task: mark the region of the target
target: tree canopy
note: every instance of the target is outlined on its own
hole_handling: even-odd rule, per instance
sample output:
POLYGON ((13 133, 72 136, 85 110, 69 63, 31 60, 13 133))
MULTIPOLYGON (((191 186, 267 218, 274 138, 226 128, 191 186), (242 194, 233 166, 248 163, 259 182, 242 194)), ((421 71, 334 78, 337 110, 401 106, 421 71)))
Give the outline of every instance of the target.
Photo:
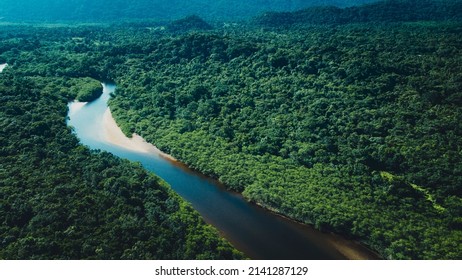
MULTIPOLYGON (((67 102, 76 98, 89 101, 95 96, 86 97, 87 93, 101 92, 101 84, 88 77, 74 78, 60 71, 78 74, 72 70, 78 60, 79 67, 88 68, 84 56, 67 53, 59 47, 48 49, 59 38, 60 46, 65 45, 66 30, 48 30, 36 35, 34 28, 12 29, 0 35, 0 45, 14 46, 1 56, 13 63, 0 76, 0 251, 0 259, 231 259, 243 257, 210 226, 205 224, 197 212, 177 195, 159 178, 143 169, 140 165, 119 159, 108 153, 89 150, 79 144, 78 140, 66 124, 67 102), (58 53, 62 55, 54 58, 63 58, 57 60, 52 57, 58 53), (29 42, 36 47, 29 49, 29 42), (52 63, 61 63, 58 67, 52 63)), ((79 44, 70 39, 74 47, 79 44)))
MULTIPOLYGON (((312 224, 319 229, 337 232, 365 243, 388 259, 460 259, 462 250, 462 126, 462 24, 456 17, 436 21, 406 20, 355 21, 338 24, 313 24, 309 22, 277 27, 238 23, 207 30, 175 32, 133 24, 61 27, 1 26, 0 61, 10 65, 0 76, 1 98, 1 192, 2 230, 0 258, 236 258, 240 256, 159 180, 139 167, 106 154, 91 152, 80 146, 65 124, 66 102, 77 97, 69 89, 83 78, 115 81, 119 87, 110 102, 112 113, 126 134, 137 133, 190 166, 218 179, 253 202, 298 221, 312 224), (43 244, 51 244, 52 251, 46 251, 43 244)), ((344 11, 328 7, 327 11, 344 11)))

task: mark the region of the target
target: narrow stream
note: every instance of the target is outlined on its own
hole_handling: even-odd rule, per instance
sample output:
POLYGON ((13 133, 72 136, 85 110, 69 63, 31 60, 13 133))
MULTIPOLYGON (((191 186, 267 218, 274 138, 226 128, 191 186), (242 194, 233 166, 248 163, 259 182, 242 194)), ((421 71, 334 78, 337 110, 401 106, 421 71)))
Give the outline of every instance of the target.
POLYGON ((332 235, 319 232, 311 227, 294 222, 279 216, 245 201, 239 194, 228 191, 218 182, 193 171, 182 164, 164 157, 153 149, 149 151, 136 151, 120 145, 116 145, 109 141, 103 119, 108 107, 107 102, 116 85, 105 84, 103 95, 98 99, 90 103, 69 103, 69 125, 73 127, 81 142, 93 149, 98 149, 110 152, 119 157, 139 162, 148 170, 153 172, 169 183, 172 188, 195 208, 207 222, 217 228, 224 237, 228 240, 238 249, 253 259, 346 259, 332 243, 332 235))

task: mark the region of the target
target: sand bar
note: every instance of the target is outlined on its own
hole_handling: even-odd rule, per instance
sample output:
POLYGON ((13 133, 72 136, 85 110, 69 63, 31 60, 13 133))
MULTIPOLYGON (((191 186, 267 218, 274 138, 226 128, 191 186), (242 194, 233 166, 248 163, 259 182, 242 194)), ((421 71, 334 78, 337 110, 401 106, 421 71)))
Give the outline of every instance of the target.
POLYGON ((76 101, 69 103, 69 111, 68 115, 71 117, 72 116, 85 106, 88 103, 86 102, 81 102, 76 101))
POLYGON ((0 73, 9 65, 5 63, 6 64, 0 64, 0 73))
POLYGON ((380 255, 366 247, 366 246, 352 240, 345 239, 344 237, 331 233, 329 239, 332 245, 343 255, 350 260, 374 260, 381 259, 380 255))
POLYGON ((177 161, 176 159, 169 155, 161 151, 153 145, 147 142, 140 136, 134 133, 130 139, 124 134, 115 121, 109 108, 107 108, 103 116, 103 120, 102 124, 103 128, 103 136, 105 141, 113 145, 119 146, 136 152, 156 154, 172 161, 177 161))

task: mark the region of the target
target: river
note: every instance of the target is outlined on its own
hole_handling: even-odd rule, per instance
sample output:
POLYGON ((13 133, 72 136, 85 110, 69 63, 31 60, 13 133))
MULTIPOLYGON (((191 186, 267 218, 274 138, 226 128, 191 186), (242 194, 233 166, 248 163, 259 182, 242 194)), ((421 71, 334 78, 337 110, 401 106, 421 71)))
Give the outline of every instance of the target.
POLYGON ((163 155, 153 146, 142 141, 141 137, 132 142, 127 138, 116 142, 113 138, 120 138, 121 131, 116 126, 117 131, 108 127, 108 117, 112 121, 107 103, 111 94, 115 89, 115 85, 104 84, 103 94, 100 98, 90 103, 78 103, 74 102, 69 104, 69 119, 68 124, 73 127, 82 144, 86 145, 93 149, 98 149, 110 152, 117 156, 141 163, 147 170, 152 171, 168 183, 175 191, 192 205, 202 216, 206 222, 212 225, 220 231, 221 235, 252 259, 316 259, 320 260, 353 258, 362 259, 377 258, 373 253, 355 243, 331 234, 319 232, 310 226, 300 224, 272 213, 244 200, 241 195, 227 190, 217 181, 206 177, 163 155), (109 135, 115 133, 119 135, 109 135))

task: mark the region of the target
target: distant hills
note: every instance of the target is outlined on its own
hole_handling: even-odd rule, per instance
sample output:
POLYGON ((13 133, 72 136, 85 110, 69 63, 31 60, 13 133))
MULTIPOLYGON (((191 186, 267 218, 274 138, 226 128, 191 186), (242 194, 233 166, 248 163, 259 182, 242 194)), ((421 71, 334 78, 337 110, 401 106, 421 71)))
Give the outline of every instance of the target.
POLYGON ((201 18, 196 15, 192 15, 172 22, 167 26, 168 30, 172 32, 182 32, 196 30, 207 30, 212 29, 212 26, 210 25, 201 18))
POLYGON ((293 12, 269 12, 256 17, 255 22, 263 26, 274 27, 281 26, 311 24, 339 24, 369 22, 392 22, 415 21, 450 20, 462 20, 462 0, 386 0, 360 6, 341 8, 332 6, 316 7, 312 7, 293 12))
POLYGON ((328 5, 340 7, 344 7, 373 2, 377 0, 247 0, 243 1, 227 0, 133 0, 129 1, 123 0, 0 0, 0 21, 46 21, 50 22, 61 21, 81 21, 92 22, 149 19, 160 20, 174 20, 192 15, 197 15, 207 20, 235 20, 253 17, 261 13, 269 11, 293 11, 309 7, 328 5))

